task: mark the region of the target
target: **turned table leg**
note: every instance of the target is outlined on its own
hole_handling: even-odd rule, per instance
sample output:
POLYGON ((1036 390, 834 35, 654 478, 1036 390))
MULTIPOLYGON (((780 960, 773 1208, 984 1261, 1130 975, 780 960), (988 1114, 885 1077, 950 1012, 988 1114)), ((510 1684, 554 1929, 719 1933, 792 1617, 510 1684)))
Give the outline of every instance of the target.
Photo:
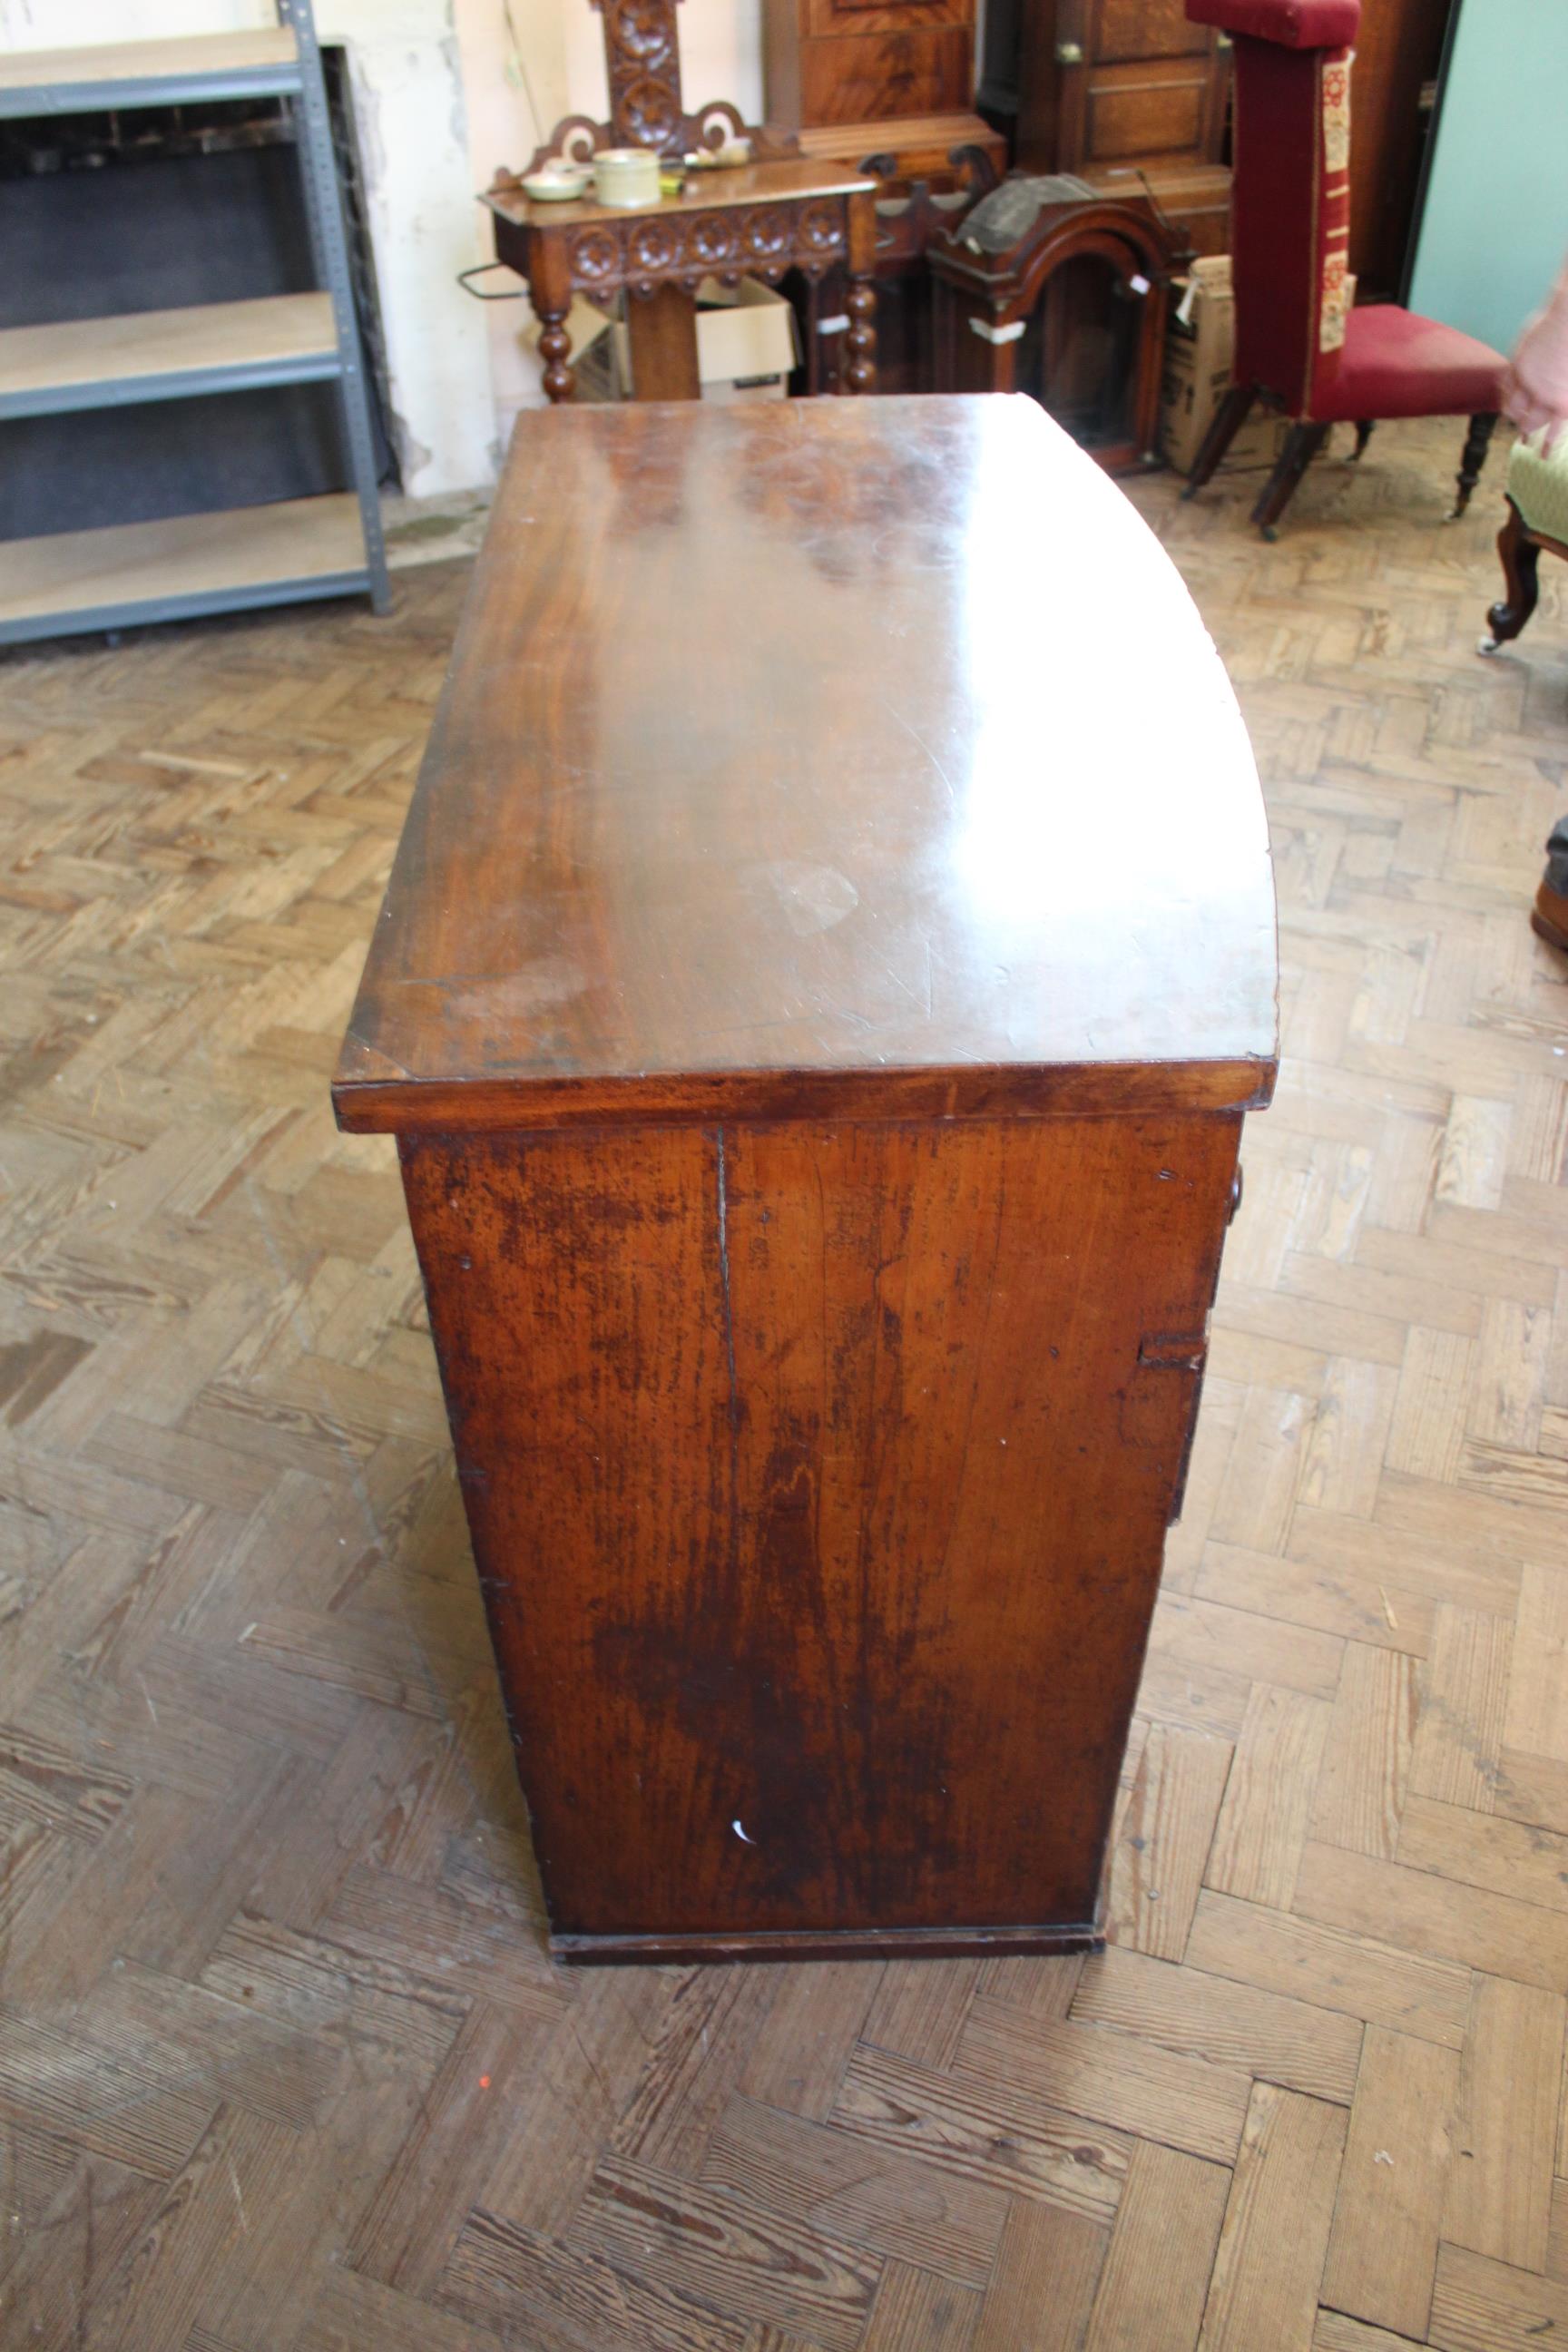
POLYGON ((868 278, 855 278, 848 284, 846 306, 851 321, 846 338, 846 382, 849 393, 862 394, 874 390, 876 338, 874 324, 875 291, 868 278))
POLYGON ((564 325, 565 307, 558 310, 538 309, 541 329, 537 348, 544 362, 542 384, 551 404, 569 404, 575 398, 575 380, 568 363, 573 343, 564 325))
POLYGON ((863 192, 850 197, 847 207, 848 280, 846 307, 850 321, 845 341, 845 387, 850 394, 864 394, 874 390, 876 339, 874 321, 876 298, 872 281, 876 240, 876 218, 871 193, 863 192))

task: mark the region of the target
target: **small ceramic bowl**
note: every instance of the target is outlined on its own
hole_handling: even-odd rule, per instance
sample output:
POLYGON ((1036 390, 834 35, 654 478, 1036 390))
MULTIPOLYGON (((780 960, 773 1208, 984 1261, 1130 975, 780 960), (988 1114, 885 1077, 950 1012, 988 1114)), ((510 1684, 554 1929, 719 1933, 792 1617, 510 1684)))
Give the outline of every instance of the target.
POLYGON ((686 160, 691 167, 702 170, 725 170, 738 168, 750 163, 752 158, 752 143, 750 139, 732 139, 718 149, 703 149, 689 154, 686 160))
POLYGON ((573 165, 551 164, 524 178, 522 185, 525 194, 533 200, 544 202, 574 200, 587 194, 593 176, 588 168, 573 165))

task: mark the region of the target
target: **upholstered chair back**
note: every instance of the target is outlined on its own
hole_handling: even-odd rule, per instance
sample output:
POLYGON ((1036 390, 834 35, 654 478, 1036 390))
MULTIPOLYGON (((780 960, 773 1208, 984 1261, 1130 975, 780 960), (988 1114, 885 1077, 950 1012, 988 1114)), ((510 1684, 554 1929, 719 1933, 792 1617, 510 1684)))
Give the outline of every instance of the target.
POLYGON ((1187 0, 1188 18, 1229 32, 1235 50, 1232 224, 1233 283, 1237 320, 1236 381, 1258 384, 1279 399, 1291 415, 1310 419, 1337 372, 1345 328, 1349 197, 1351 46, 1359 22, 1360 0, 1187 0))

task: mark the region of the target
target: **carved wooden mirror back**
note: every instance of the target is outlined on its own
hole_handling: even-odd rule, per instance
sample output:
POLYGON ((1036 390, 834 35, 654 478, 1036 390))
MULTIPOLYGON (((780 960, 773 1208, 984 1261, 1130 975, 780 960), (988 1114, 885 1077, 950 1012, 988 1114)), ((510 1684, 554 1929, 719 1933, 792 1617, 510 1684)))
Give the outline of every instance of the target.
POLYGON ((495 187, 513 187, 547 161, 558 158, 587 163, 605 146, 643 146, 675 159, 699 149, 716 151, 739 139, 748 140, 757 161, 799 156, 799 142, 791 136, 747 123, 732 102, 714 100, 688 114, 683 100, 676 0, 589 0, 602 15, 610 108, 609 121, 600 124, 584 116, 564 117, 520 174, 498 173, 495 187))
POLYGON ((685 110, 683 107, 676 0, 591 0, 602 11, 610 106, 610 130, 617 144, 650 146, 664 153, 684 152, 685 110))

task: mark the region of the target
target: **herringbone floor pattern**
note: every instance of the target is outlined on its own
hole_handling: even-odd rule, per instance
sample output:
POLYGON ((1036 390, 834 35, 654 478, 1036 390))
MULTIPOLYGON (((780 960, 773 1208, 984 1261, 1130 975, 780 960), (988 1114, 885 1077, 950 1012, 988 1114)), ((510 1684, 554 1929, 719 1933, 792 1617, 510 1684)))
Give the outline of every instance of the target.
POLYGON ((1542 835, 1568 796, 1568 646, 1559 572, 1516 659, 1473 656, 1494 576, 1495 477, 1463 526, 1438 527, 1456 435, 1384 427, 1362 474, 1322 467, 1272 549, 1245 531, 1246 480, 1182 509, 1168 478, 1138 486, 1230 658, 1268 783, 1282 899, 1286 1066, 1276 1108, 1251 1125, 1185 1520, 1173 1535, 1114 1858, 1110 1948, 1098 1959, 567 1973, 547 1962, 390 1147, 335 1136, 324 1090, 465 586, 460 565, 403 574, 389 624, 344 606, 31 653, 0 664, 0 1047, 5 1058, 0 1151, 0 2341, 99 2352, 1488 2352, 1568 2334, 1568 2147, 1561 2154, 1568 1906, 1568 971, 1525 928, 1542 835))

